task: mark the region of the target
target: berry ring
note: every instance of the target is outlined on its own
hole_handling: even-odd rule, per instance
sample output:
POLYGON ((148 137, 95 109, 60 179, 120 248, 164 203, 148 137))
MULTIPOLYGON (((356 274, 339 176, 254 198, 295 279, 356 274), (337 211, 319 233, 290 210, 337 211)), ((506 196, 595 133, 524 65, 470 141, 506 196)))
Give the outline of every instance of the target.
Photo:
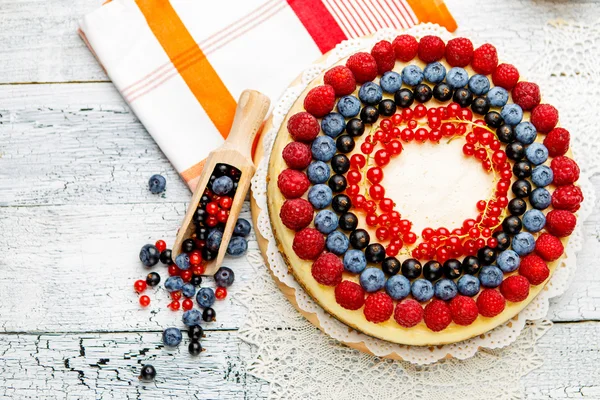
POLYGON ((275 139, 268 169, 268 206, 272 226, 280 250, 296 280, 319 305, 346 325, 377 338, 405 345, 437 345, 457 342, 482 334, 516 316, 541 291, 560 260, 577 220, 575 213, 584 197, 576 184, 580 171, 569 150, 570 132, 558 126, 558 110, 549 104, 543 104, 538 85, 520 79, 518 70, 510 64, 499 64, 496 50, 490 43, 475 48, 468 38, 455 38, 446 43, 436 36, 400 35, 390 42, 383 40, 334 64, 308 85, 291 108, 275 139))

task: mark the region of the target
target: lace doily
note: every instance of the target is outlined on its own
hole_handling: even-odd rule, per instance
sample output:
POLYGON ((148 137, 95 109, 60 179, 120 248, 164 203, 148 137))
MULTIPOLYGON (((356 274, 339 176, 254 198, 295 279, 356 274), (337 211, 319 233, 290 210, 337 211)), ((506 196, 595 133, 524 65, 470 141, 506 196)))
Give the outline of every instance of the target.
MULTIPOLYGON (((561 120, 574 134, 572 144, 582 171, 579 182, 586 198, 580 211, 578 228, 571 237, 564 257, 547 286, 520 314, 518 318, 496 328, 485 335, 457 343, 433 348, 401 346, 373 338, 348 328, 320 308, 294 280, 277 248, 267 212, 266 183, 268 156, 262 160, 252 181, 253 197, 261 211, 255 227, 268 242, 267 259, 272 272, 277 279, 294 290, 297 303, 302 310, 316 315, 325 335, 309 323, 284 297, 268 272, 259 251, 249 254, 249 260, 256 270, 256 280, 238 295, 238 300, 249 307, 247 320, 239 334, 243 340, 256 346, 254 357, 248 368, 249 372, 272 383, 272 396, 278 398, 306 398, 310 395, 319 398, 346 397, 367 392, 373 398, 398 398, 404 393, 415 395, 426 387, 427 399, 445 398, 468 388, 477 381, 482 397, 516 398, 520 390, 519 378, 541 363, 532 345, 552 324, 542 320, 548 312, 549 299, 563 293, 569 285, 575 266, 575 253, 582 247, 583 237, 581 227, 595 204, 593 191, 588 176, 599 168, 590 160, 600 147, 596 136, 591 144, 589 134, 583 147, 583 135, 577 135, 596 122, 577 118, 580 108, 579 104, 555 95, 556 89, 568 83, 541 85, 546 100, 561 99, 557 104, 561 112, 561 120), (338 341, 353 343, 363 342, 374 355, 384 356, 395 353, 407 361, 394 362, 365 354, 342 345, 338 341), (476 374, 467 371, 494 369, 494 373, 476 374), (462 385, 456 385, 458 375, 462 385), (459 361, 470 358, 468 363, 459 361), (379 381, 387 384, 373 384, 379 381), (293 386, 294 392, 287 392, 293 386)), ((304 71, 300 85, 288 88, 273 109, 273 128, 263 138, 265 154, 269 154, 277 132, 291 106, 309 82, 338 60, 383 39, 392 40, 399 32, 384 29, 371 38, 348 40, 337 46, 323 63, 313 65, 304 71)), ((558 68, 562 71, 563 64, 553 65, 549 57, 541 57, 534 74, 527 74, 536 82, 551 79, 581 79, 580 71, 575 67, 565 75, 552 73, 558 68)), ((417 37, 433 33, 448 41, 452 36, 438 25, 422 24, 408 30, 417 37)), ((593 95, 593 86, 586 79, 589 95, 593 95)), ((574 54, 561 54, 561 58, 578 56, 574 54)))

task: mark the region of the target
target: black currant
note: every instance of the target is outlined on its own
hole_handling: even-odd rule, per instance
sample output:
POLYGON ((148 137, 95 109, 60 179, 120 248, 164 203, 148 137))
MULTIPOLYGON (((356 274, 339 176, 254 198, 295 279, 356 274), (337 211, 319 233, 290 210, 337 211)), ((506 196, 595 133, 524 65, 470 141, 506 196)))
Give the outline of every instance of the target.
POLYGON ((356 118, 352 118, 347 122, 346 127, 346 131, 350 136, 355 137, 360 136, 364 133, 365 129, 365 125, 364 124, 360 119, 356 118))
POLYGON ((416 101, 420 103, 424 103, 428 101, 432 98, 432 89, 426 84, 421 83, 414 87, 414 97, 416 101))
POLYGON ((401 268, 402 275, 411 280, 417 278, 421 275, 422 267, 421 263, 416 259, 410 258, 403 261, 401 268))
POLYGON ((453 97, 453 101, 457 103, 462 107, 464 108, 469 107, 473 100, 473 94, 466 88, 459 88, 454 92, 453 97))
POLYGON ((172 256, 172 251, 169 249, 164 249, 166 250, 162 251, 159 257, 160 261, 164 264, 171 264, 173 263, 172 256))
POLYGON ((147 364, 142 367, 140 374, 139 379, 143 381, 149 382, 154 380, 156 376, 156 372, 155 368, 151 365, 147 364))
POLYGON ((191 341, 188 346, 189 353, 193 356, 197 356, 198 355, 202 352, 202 348, 200 342, 196 341, 191 341))
POLYGON ((338 174, 334 174, 336 175, 331 176, 329 180, 328 181, 328 185, 334 193, 338 193, 342 192, 346 189, 347 185, 347 183, 346 179, 344 175, 338 174))
POLYGON ((509 235, 503 231, 497 231, 499 232, 495 232, 492 236, 497 240, 497 244, 496 249, 498 249, 500 252, 509 248, 511 243, 511 239, 509 235))
POLYGON ((445 276, 449 279, 453 279, 457 278, 461 275, 462 271, 462 265, 460 261, 456 259, 449 259, 444 262, 443 267, 443 271, 445 276))
POLYGON ((505 151, 508 158, 512 160, 518 161, 522 160, 525 156, 525 149, 524 145, 520 142, 518 141, 514 141, 514 142, 507 144, 505 151))
POLYGON ((513 215, 519 216, 524 214, 527 209, 527 205, 526 201, 520 198, 515 198, 511 200, 510 200, 508 204, 508 209, 512 216, 513 215))
POLYGON ((216 321, 216 313, 214 309, 209 307, 207 308, 205 308, 202 314, 202 317, 203 321, 208 322, 216 321))
POLYGON ((523 198, 528 197, 531 192, 532 187, 529 181, 522 179, 516 181, 512 184, 511 189, 514 195, 518 198, 523 198))
POLYGON ((350 162, 347 156, 343 154, 337 154, 332 158, 331 162, 331 166, 334 172, 339 174, 343 174, 347 172, 350 168, 350 162))
POLYGON ((208 229, 204 227, 200 227, 200 228, 196 230, 196 236, 198 240, 206 240, 208 236, 209 231, 208 229))
POLYGON ((479 271, 481 267, 481 265, 478 258, 474 256, 471 255, 464 258, 462 262, 462 267, 463 271, 465 274, 476 275, 479 271))
POLYGON ((355 229, 350 235, 349 239, 351 244, 353 248, 361 250, 365 248, 369 245, 370 241, 370 235, 366 230, 362 229, 355 229))
POLYGON ((187 253, 191 252, 196 248, 194 240, 190 238, 183 240, 181 247, 181 251, 187 253))
POLYGON ((509 143, 513 141, 515 137, 515 135, 513 127, 505 124, 496 129, 496 134, 499 140, 504 143, 509 143))
POLYGON ((485 246, 478 250, 477 255, 477 257, 482 265, 490 265, 495 261, 496 257, 496 251, 492 248, 485 246))
POLYGON ((356 215, 352 213, 348 212, 346 212, 340 217, 339 222, 339 226, 342 230, 350 232, 354 231, 358 225, 358 219, 356 215))
POLYGON ((331 205, 334 211, 338 213, 345 213, 350 210, 352 205, 351 200, 348 195, 342 194, 338 194, 333 197, 331 205))
POLYGON ((414 97, 413 93, 410 89, 404 88, 403 88, 399 90, 394 94, 394 100, 397 105, 398 106, 402 108, 406 108, 410 107, 413 103, 414 101, 414 97))
POLYGON ((211 252, 207 247, 203 247, 201 251, 202 255, 202 259, 206 261, 211 261, 216 257, 216 253, 211 252))
POLYGON ((210 197, 209 197, 206 195, 202 195, 200 200, 199 202, 199 206, 203 208, 211 201, 210 197))
POLYGON ((517 178, 522 179, 530 177, 532 174, 533 167, 532 164, 527 161, 520 161, 514 164, 512 169, 513 173, 517 178))
POLYGON ((336 139, 336 147, 339 152, 344 153, 348 153, 352 152, 355 146, 355 144, 354 139, 350 136, 345 134, 340 136, 336 139))
POLYGON ((475 98, 471 105, 471 108, 473 112, 480 115, 484 115, 488 112, 490 108, 490 104, 489 99, 485 96, 481 96, 483 97, 479 97, 475 98))
POLYGON ((201 339, 204 335, 203 328, 199 325, 193 325, 195 326, 190 326, 188 330, 188 337, 193 341, 200 341, 201 339))
POLYGON ((423 267, 423 274, 425 279, 431 281, 435 281, 441 277, 443 273, 442 265, 438 261, 432 260, 425 263, 423 267))
POLYGON ((159 274, 155 272, 151 272, 147 275, 146 280, 147 285, 153 287, 159 284, 161 279, 161 278, 159 274))
POLYGON ((512 215, 505 218, 502 223, 502 227, 503 231, 507 233, 507 234, 514 235, 518 233, 522 230, 522 223, 520 218, 512 215))
POLYGON ((504 120, 503 119, 499 113, 495 111, 492 111, 485 114, 484 119, 485 123, 490 127, 495 128, 497 128, 504 124, 504 120))
POLYGON ((395 113, 397 108, 396 104, 393 100, 389 99, 383 99, 379 104, 378 108, 379 114, 383 115, 384 116, 391 116, 395 113))
POLYGON ((191 284, 195 286, 197 286, 201 285, 202 281, 202 276, 200 275, 193 275, 190 281, 191 284))
POLYGON ((214 175, 217 177, 223 176, 228 174, 229 170, 229 168, 227 164, 220 163, 218 164, 217 164, 213 172, 213 176, 214 175))
POLYGON ((375 122, 379 117, 379 113, 378 109, 374 106, 370 105, 363 107, 360 113, 360 118, 364 124, 371 124, 375 122))
POLYGON ((397 258, 393 257, 387 257, 383 260, 381 268, 384 272, 385 273, 389 275, 395 275, 400 271, 401 265, 400 261, 397 258))
POLYGON ((445 102, 451 99, 453 94, 452 88, 447 84, 443 82, 441 82, 434 86, 433 91, 433 97, 437 100, 441 102, 445 102))
POLYGON ((385 256, 385 250, 384 246, 378 243, 373 243, 368 245, 365 251, 365 255, 366 259, 369 263, 380 263, 384 260, 385 256))

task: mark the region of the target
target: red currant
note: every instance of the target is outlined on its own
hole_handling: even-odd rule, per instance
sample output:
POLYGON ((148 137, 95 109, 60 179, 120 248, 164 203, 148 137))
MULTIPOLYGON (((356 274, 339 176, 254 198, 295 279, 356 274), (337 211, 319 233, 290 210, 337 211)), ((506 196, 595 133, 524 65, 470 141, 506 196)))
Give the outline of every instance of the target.
POLYGON ((160 253, 162 253, 165 249, 166 251, 166 245, 165 241, 161 240, 157 240, 159 241, 156 241, 155 246, 160 253))
POLYGON ((441 120, 439 117, 435 116, 428 118, 428 125, 433 129, 437 129, 441 127, 441 120))
POLYGON ((202 259, 200 251, 196 250, 193 250, 189 255, 190 264, 193 266, 195 266, 201 263, 202 261, 202 259))
POLYGON ((403 234, 409 234, 411 229, 412 225, 410 221, 405 219, 401 219, 399 223, 400 232, 403 234))
POLYGON ((361 145, 361 152, 364 154, 371 154, 374 148, 374 147, 371 143, 365 142, 364 141, 361 145))
POLYGON ((462 150, 463 152, 466 156, 471 156, 475 153, 474 146, 471 144, 468 143, 464 145, 462 150))
POLYGON ((147 285, 146 281, 142 280, 136 280, 134 284, 134 289, 137 293, 141 293, 145 291, 147 287, 147 285))
POLYGON ((172 300, 177 300, 181 299, 182 295, 181 291, 175 291, 170 293, 170 296, 172 300))
POLYGON ((450 137, 454 135, 456 131, 456 128, 454 124, 448 122, 441 124, 441 132, 442 136, 446 137, 450 137))
POLYGON ((384 166, 388 164, 390 160, 390 154, 386 151, 387 150, 381 149, 376 152, 374 157, 375 163, 379 166, 384 166))
POLYGON ((389 257, 394 257, 399 253, 400 249, 400 247, 398 246, 393 244, 389 244, 386 249, 386 255, 389 257))
POLYGON ((412 141, 415 135, 414 131, 410 129, 406 128, 401 131, 400 136, 403 141, 408 142, 412 141))
POLYGON ((354 168, 359 169, 363 168, 366 164, 366 159, 364 155, 356 153, 357 154, 353 154, 350 158, 350 163, 354 168))
POLYGON ((393 126, 391 120, 387 118, 385 119, 384 119, 380 122, 380 126, 383 131, 388 132, 392 129, 393 126))
POLYGON ((195 275, 203 275, 205 271, 205 266, 201 264, 200 265, 196 265, 192 266, 192 274, 195 275))
POLYGON ((398 155, 402 152, 403 148, 401 142, 395 139, 393 139, 386 145, 386 149, 390 154, 394 155, 398 155))
POLYGON ((424 128, 420 128, 416 130, 415 135, 415 140, 422 142, 426 141, 428 136, 428 131, 424 128))
POLYGON ((346 193, 350 196, 354 196, 359 194, 360 188, 357 184, 351 184, 346 188, 346 193))
POLYGON ((180 273, 180 269, 175 264, 171 264, 168 268, 168 272, 169 276, 178 276, 180 273))
POLYGON ((380 201, 379 206, 383 212, 389 212, 393 210, 394 204, 393 200, 392 200, 389 198, 384 198, 380 201))
POLYGON ((150 299, 148 296, 144 295, 139 297, 139 304, 143 307, 147 307, 150 303, 150 299))
POLYGON ((210 215, 216 215, 219 210, 218 204, 216 201, 212 201, 206 205, 206 212, 210 215))
POLYGON ((172 311, 176 311, 180 309, 180 302, 177 300, 173 300, 168 306, 172 311))
POLYGON ((228 219, 229 215, 229 211, 224 209, 220 209, 217 215, 217 220, 222 223, 226 223, 228 219))
POLYGON ((428 227, 427 227, 423 229, 422 234, 421 234, 424 240, 428 240, 433 236, 435 232, 432 228, 428 227))
POLYGON ((442 135, 440 131, 436 129, 434 129, 429 132, 429 140, 436 143, 440 141, 442 137, 442 135))
POLYGON ((369 189, 369 194, 373 200, 381 200, 385 195, 385 189, 379 184, 373 184, 369 189))
POLYGON ((366 197, 360 194, 356 194, 358 195, 355 195, 352 201, 353 206, 354 206, 360 209, 361 207, 362 209, 366 201, 366 197))
POLYGON ((413 115, 414 114, 412 109, 408 108, 406 108, 402 110, 402 117, 404 121, 408 121, 412 119, 413 115))
POLYGON ((349 170, 346 176, 347 180, 349 184, 357 184, 361 181, 362 177, 361 173, 358 170, 352 169, 350 170, 349 170))
POLYGON ((376 226, 378 222, 378 218, 377 215, 373 214, 367 214, 365 218, 365 221, 367 225, 372 227, 376 226))
POLYGON ((415 234, 412 232, 407 232, 403 237, 404 241, 408 244, 413 244, 416 242, 417 238, 416 234, 415 234))
POLYGON ((422 104, 418 104, 414 109, 414 116, 418 119, 422 118, 426 115, 427 111, 427 108, 422 104))
POLYGON ((388 228, 384 227, 378 227, 376 231, 376 236, 378 240, 383 241, 387 240, 389 237, 389 232, 388 228))
POLYGON ((193 302, 191 299, 187 298, 182 302, 182 307, 184 311, 188 311, 192 309, 193 307, 193 302))
POLYGON ((188 269, 188 270, 181 271, 180 276, 184 282, 188 282, 191 280, 192 276, 192 271, 188 269))
POLYGON ((487 246, 492 247, 490 248, 495 248, 498 244, 498 242, 496 238, 490 237, 492 238, 488 238, 487 242, 487 246))
POLYGON ((391 118, 394 125, 399 125, 402 121, 402 115, 397 113, 393 115, 392 118, 391 118))
POLYGON ((224 299, 227 295, 227 289, 224 287, 217 287, 215 291, 215 297, 219 300, 220 300, 224 299))
POLYGON ((219 201, 219 206, 223 209, 228 210, 231 208, 232 204, 233 201, 231 197, 224 196, 226 197, 222 197, 219 201))
POLYGON ((381 182, 383 178, 383 170, 379 167, 372 167, 367 170, 367 174, 366 175, 368 180, 373 183, 376 184, 381 182))
POLYGON ((218 221, 218 220, 214 215, 210 215, 206 218, 205 223, 208 227, 214 227, 217 225, 218 221))

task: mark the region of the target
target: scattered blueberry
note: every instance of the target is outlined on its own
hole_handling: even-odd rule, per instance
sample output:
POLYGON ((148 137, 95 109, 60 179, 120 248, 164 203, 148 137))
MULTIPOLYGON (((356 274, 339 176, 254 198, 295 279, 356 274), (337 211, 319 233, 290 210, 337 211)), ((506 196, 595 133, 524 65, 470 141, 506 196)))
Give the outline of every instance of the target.
POLYGON ((214 275, 215 283, 216 281, 217 286, 224 287, 228 287, 234 282, 235 276, 234 272, 230 268, 222 266, 218 270, 214 275))
POLYGON ((533 168, 531 179, 534 184, 538 187, 543 187, 547 186, 552 183, 554 177, 553 172, 551 168, 545 165, 541 165, 533 168))
POLYGON ((548 158, 548 149, 541 143, 536 142, 531 144, 527 147, 525 154, 527 159, 533 164, 538 165, 543 164, 548 158))
POLYGON ((182 288, 182 292, 183 296, 189 298, 193 298, 196 293, 196 289, 194 285, 191 283, 185 283, 182 288))
POLYGON ((434 293, 436 297, 442 300, 446 301, 450 300, 456 296, 458 291, 457 286, 453 280, 447 279, 441 279, 435 283, 434 289, 434 293))
POLYGON ((222 176, 217 178, 216 178, 212 184, 212 191, 217 195, 222 196, 227 194, 233 189, 234 185, 233 180, 228 176, 222 176))
POLYGON ((322 161, 314 161, 307 167, 307 174, 310 182, 314 184, 321 184, 327 182, 330 176, 330 168, 327 164, 322 161))
POLYGON ((237 236, 233 236, 230 240, 227 247, 226 251, 228 255, 235 257, 239 257, 245 253, 248 247, 248 243, 244 237, 237 236))
POLYGON ((193 326, 200 325, 200 323, 202 319, 202 314, 199 310, 193 309, 194 310, 185 311, 183 314, 182 319, 183 323, 187 326, 193 326))
POLYGON ((521 107, 516 104, 506 104, 502 109, 500 114, 506 124, 514 126, 520 123, 523 117, 523 111, 521 107))
POLYGON ((385 289, 387 293, 392 299, 396 300, 400 300, 408 296, 410 292, 411 286, 410 282, 407 278, 402 275, 395 275, 390 277, 385 284, 385 289))
POLYGON ((311 147, 313 158, 320 161, 329 162, 336 152, 336 146, 335 142, 331 137, 327 136, 318 136, 313 142, 311 147))
POLYGON ((341 134, 345 130, 346 124, 344 117, 338 113, 332 112, 323 117, 321 124, 321 128, 325 134, 333 138, 335 138, 341 134))
POLYGON ((446 81, 451 88, 454 89, 462 88, 467 85, 469 79, 469 75, 465 69, 458 67, 452 67, 448 72, 446 76, 446 81))
POLYGON ((142 263, 147 267, 151 267, 157 264, 160 258, 160 254, 158 250, 154 245, 150 244, 145 244, 141 249, 139 254, 139 258, 142 263))
POLYGON ((208 250, 214 253, 218 252, 220 247, 223 235, 221 231, 217 229, 214 229, 209 232, 206 243, 206 246, 208 250))
POLYGON ((529 199, 532 206, 537 209, 540 210, 546 209, 551 203, 552 197, 549 191, 542 187, 540 187, 533 190, 530 195, 529 199))
POLYGON ((150 192, 154 194, 159 194, 165 191, 166 187, 166 180, 163 176, 159 174, 156 174, 151 176, 148 183, 150 192))
POLYGON ((236 222, 236 224, 233 231, 233 235, 236 236, 247 237, 249 234, 251 229, 251 225, 248 220, 247 220, 243 218, 238 218, 236 222))
POLYGON ((167 346, 171 347, 175 347, 179 345, 181 343, 182 339, 182 334, 179 328, 171 327, 166 329, 165 329, 162 336, 163 343, 167 346))
POLYGON ((428 301, 432 298, 434 294, 434 290, 433 285, 430 281, 423 279, 417 279, 412 283, 411 290, 412 295, 417 301, 422 302, 428 301))
POLYGON ((489 91, 490 87, 490 83, 488 78, 484 75, 476 74, 471 77, 468 82, 468 87, 470 91, 476 95, 480 96, 485 94, 489 91))
POLYGON ((164 285, 167 290, 167 291, 172 292, 181 290, 184 284, 183 280, 181 277, 177 276, 172 276, 168 278, 167 278, 164 285))
POLYGON ((349 246, 349 240, 346 235, 339 231, 335 231, 330 233, 327 237, 326 244, 327 249, 331 252, 337 255, 343 255, 348 250, 349 246))
POLYGON ((337 109, 340 114, 347 118, 351 118, 356 116, 360 113, 361 105, 360 100, 354 96, 350 95, 341 97, 337 104, 337 109))
POLYGON ((489 288, 494 288, 498 287, 502 283, 503 277, 503 273, 501 269, 494 265, 487 265, 482 268, 479 274, 479 278, 482 286, 489 288))
POLYGON ((402 85, 402 80, 401 75, 394 71, 388 71, 383 74, 380 80, 380 85, 383 90, 388 93, 394 93, 400 89, 402 85))
POLYGON ((480 284, 479 279, 472 275, 466 274, 459 278, 457 286, 458 287, 458 291, 461 295, 472 297, 479 293, 480 288, 480 284))
POLYGON ((506 273, 515 271, 519 267, 520 263, 520 258, 518 254, 513 250, 505 250, 500 253, 497 258, 497 265, 502 271, 506 273))
POLYGON ((328 185, 322 184, 317 184, 310 189, 308 193, 308 199, 311 204, 317 209, 322 209, 328 206, 331 202, 333 193, 331 189, 328 185))
POLYGON ((330 210, 320 210, 316 215, 314 220, 315 228, 321 232, 321 233, 328 234, 332 232, 337 228, 338 224, 338 219, 337 214, 330 210))
POLYGON ((200 307, 205 308, 211 307, 214 303, 216 298, 215 297, 214 289, 206 287, 205 288, 201 288, 198 292, 196 298, 196 300, 200 307))
POLYGON ((512 249, 520 256, 524 256, 534 251, 535 245, 535 239, 531 233, 527 232, 520 232, 513 237, 512 244, 512 249))
POLYGON ((363 251, 354 249, 352 249, 347 251, 344 255, 343 260, 344 268, 348 271, 352 273, 361 273, 366 267, 367 261, 366 263, 366 258, 363 251))
POLYGON ((182 270, 188 270, 190 267, 190 262, 189 255, 185 253, 181 253, 176 257, 175 264, 182 270))
POLYGON ((382 99, 382 90, 380 86, 372 82, 366 82, 360 87, 358 95, 360 100, 365 104, 370 105, 374 105, 379 103, 382 99))
POLYGON ((545 226, 546 222, 546 218, 544 214, 540 210, 536 209, 532 209, 527 211, 526 211, 522 218, 524 227, 530 232, 535 233, 540 231, 545 226))
POLYGON ((360 279, 359 277, 360 284, 366 292, 372 293, 377 291, 384 287, 385 281, 385 276, 382 270, 378 268, 366 268, 360 275, 360 279))
POLYGON ((501 87, 497 86, 492 88, 491 88, 487 94, 487 97, 490 102, 490 105, 494 107, 502 107, 506 105, 508 101, 509 96, 507 90, 501 87))
POLYGON ((434 62, 427 65, 424 70, 424 77, 427 81, 435 84, 439 83, 443 81, 446 75, 446 69, 442 63, 438 62, 434 62))
POLYGON ((424 77, 423 71, 416 65, 411 64, 403 68, 402 73, 401 71, 401 76, 403 83, 409 86, 415 86, 419 84, 423 81, 424 77))
POLYGON ((537 136, 537 132, 536 129, 532 123, 527 121, 525 121, 518 124, 515 129, 515 136, 518 141, 524 144, 530 144, 534 142, 537 136))

